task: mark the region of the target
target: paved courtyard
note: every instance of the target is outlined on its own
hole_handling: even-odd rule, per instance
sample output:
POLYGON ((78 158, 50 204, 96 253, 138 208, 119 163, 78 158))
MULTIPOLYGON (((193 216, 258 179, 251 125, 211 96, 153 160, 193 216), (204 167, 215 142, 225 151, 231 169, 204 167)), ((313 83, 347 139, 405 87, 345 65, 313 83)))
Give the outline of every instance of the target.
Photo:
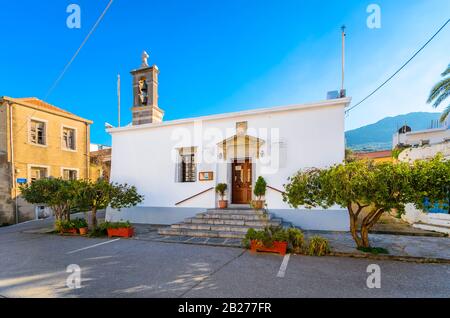
POLYGON ((29 233, 30 229, 45 228, 48 221, 39 221, 0 229, 0 296, 5 297, 446 297, 450 297, 450 264, 422 264, 407 262, 347 258, 343 257, 312 257, 292 255, 286 258, 271 254, 252 254, 240 248, 171 243, 144 240, 88 238, 29 233), (65 271, 70 264, 77 264, 81 270, 81 289, 71 289, 66 286, 66 281, 70 274, 65 271), (368 277, 367 268, 369 264, 379 264, 381 271, 381 288, 369 289, 366 283, 368 277), (282 264, 286 262, 284 270, 282 264))

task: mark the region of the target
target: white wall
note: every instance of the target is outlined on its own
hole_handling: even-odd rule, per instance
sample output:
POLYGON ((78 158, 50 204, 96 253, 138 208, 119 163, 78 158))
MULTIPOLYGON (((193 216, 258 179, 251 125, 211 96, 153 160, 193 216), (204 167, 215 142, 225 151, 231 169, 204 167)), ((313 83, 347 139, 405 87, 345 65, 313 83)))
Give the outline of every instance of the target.
MULTIPOLYGON (((215 151, 217 143, 234 135, 236 122, 248 121, 248 135, 254 135, 265 140, 267 146, 275 142, 274 136, 264 134, 264 129, 276 129, 283 144, 281 166, 275 170, 267 169, 268 165, 261 162, 256 162, 253 183, 258 175, 262 175, 269 185, 282 190, 288 178, 302 168, 313 167, 324 167, 343 162, 345 149, 344 128, 344 108, 349 102, 348 98, 338 102, 334 101, 325 102, 315 107, 309 107, 272 112, 249 113, 236 114, 233 118, 205 118, 200 122, 181 122, 173 124, 153 125, 145 125, 141 127, 126 127, 110 130, 112 137, 112 158, 111 181, 135 185, 140 193, 146 197, 140 207, 175 207, 175 203, 227 180, 226 164, 202 162, 197 165, 197 178, 200 171, 214 171, 214 181, 199 181, 192 183, 175 183, 176 165, 172 158, 173 148, 196 146, 200 152, 207 155, 215 151), (181 136, 183 131, 192 137, 179 140, 173 138, 181 136), (206 132, 217 131, 221 137, 204 134, 206 132)), ((210 191, 194 199, 179 205, 184 208, 194 207, 198 209, 211 208, 215 206, 216 198, 214 191, 210 191)), ((286 209, 290 207, 283 202, 280 193, 268 189, 266 199, 269 209, 286 209)), ((128 212, 123 214, 132 221, 140 220, 141 217, 128 212)), ((178 219, 166 214, 166 220, 157 221, 167 225, 168 220, 178 219)), ((329 219, 333 213, 323 212, 329 219)), ((336 227, 342 228, 342 223, 336 227)), ((180 211, 180 216, 185 213, 180 211)), ((268 159, 263 157, 262 161, 268 159)))

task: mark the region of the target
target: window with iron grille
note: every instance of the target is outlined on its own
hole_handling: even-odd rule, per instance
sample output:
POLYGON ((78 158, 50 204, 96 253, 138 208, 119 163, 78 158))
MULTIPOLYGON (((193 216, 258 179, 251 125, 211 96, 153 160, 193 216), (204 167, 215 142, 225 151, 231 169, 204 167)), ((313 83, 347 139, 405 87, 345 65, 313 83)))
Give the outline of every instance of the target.
POLYGON ((196 171, 195 158, 195 154, 191 153, 193 154, 182 155, 182 182, 195 182, 196 180, 196 171))
POLYGON ((63 130, 63 148, 66 149, 72 150, 76 150, 76 136, 75 129, 64 127, 63 130))
POLYGON ((46 141, 45 134, 46 126, 45 122, 43 122, 35 120, 31 120, 30 125, 30 142, 34 144, 42 145, 46 145, 46 141))

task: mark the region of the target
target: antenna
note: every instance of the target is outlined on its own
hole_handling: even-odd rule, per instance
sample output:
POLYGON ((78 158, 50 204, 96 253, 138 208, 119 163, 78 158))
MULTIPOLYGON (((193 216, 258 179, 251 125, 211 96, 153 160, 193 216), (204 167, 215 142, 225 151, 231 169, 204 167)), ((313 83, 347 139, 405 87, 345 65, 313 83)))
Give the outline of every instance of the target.
POLYGON ((343 24, 341 28, 342 34, 342 77, 341 88, 341 92, 340 97, 345 97, 344 83, 345 77, 345 38, 346 34, 345 29, 346 31, 346 26, 344 25, 343 24))
POLYGON ((120 100, 121 102, 120 97, 120 74, 118 74, 117 85, 118 104, 118 127, 122 126, 121 125, 121 121, 120 114, 121 113, 120 106, 120 100))

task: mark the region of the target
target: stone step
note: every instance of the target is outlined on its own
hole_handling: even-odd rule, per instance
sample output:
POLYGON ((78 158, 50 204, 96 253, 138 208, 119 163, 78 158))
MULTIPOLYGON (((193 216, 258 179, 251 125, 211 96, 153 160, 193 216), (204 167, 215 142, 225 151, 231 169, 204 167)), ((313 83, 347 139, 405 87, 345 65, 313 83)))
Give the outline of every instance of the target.
POLYGON ((206 212, 209 213, 214 213, 233 214, 250 214, 261 215, 267 212, 265 211, 267 210, 263 210, 245 209, 235 209, 230 208, 226 209, 207 209, 206 212))
POLYGON ((255 221, 262 220, 269 220, 273 218, 273 214, 268 214, 265 216, 256 214, 242 213, 244 214, 238 213, 200 213, 196 215, 196 218, 203 219, 213 219, 234 220, 246 220, 251 221, 251 220, 255 221))
POLYGON ((450 227, 450 219, 446 220, 447 219, 436 218, 432 218, 428 217, 428 220, 426 222, 422 222, 425 224, 441 226, 450 227))
POLYGON ((185 218, 185 223, 205 224, 224 225, 237 225, 253 227, 254 226, 262 226, 260 227, 269 226, 277 226, 282 224, 282 219, 277 219, 273 218, 269 221, 265 220, 249 220, 229 219, 207 218, 185 218))
POLYGON ((413 227, 425 230, 433 231, 443 233, 449 234, 450 236, 450 227, 445 226, 433 225, 422 223, 417 223, 413 224, 413 227))
POLYGON ((206 230, 198 230, 179 228, 165 228, 157 230, 160 235, 188 236, 197 237, 227 238, 237 238, 241 239, 245 237, 245 233, 241 232, 216 231, 206 230))
POLYGON ((176 229, 180 229, 203 230, 207 231, 230 232, 234 232, 247 233, 247 232, 249 228, 253 228, 257 230, 261 230, 264 229, 264 226, 256 226, 252 227, 240 225, 222 225, 206 224, 184 223, 179 223, 171 225, 171 228, 176 229))

